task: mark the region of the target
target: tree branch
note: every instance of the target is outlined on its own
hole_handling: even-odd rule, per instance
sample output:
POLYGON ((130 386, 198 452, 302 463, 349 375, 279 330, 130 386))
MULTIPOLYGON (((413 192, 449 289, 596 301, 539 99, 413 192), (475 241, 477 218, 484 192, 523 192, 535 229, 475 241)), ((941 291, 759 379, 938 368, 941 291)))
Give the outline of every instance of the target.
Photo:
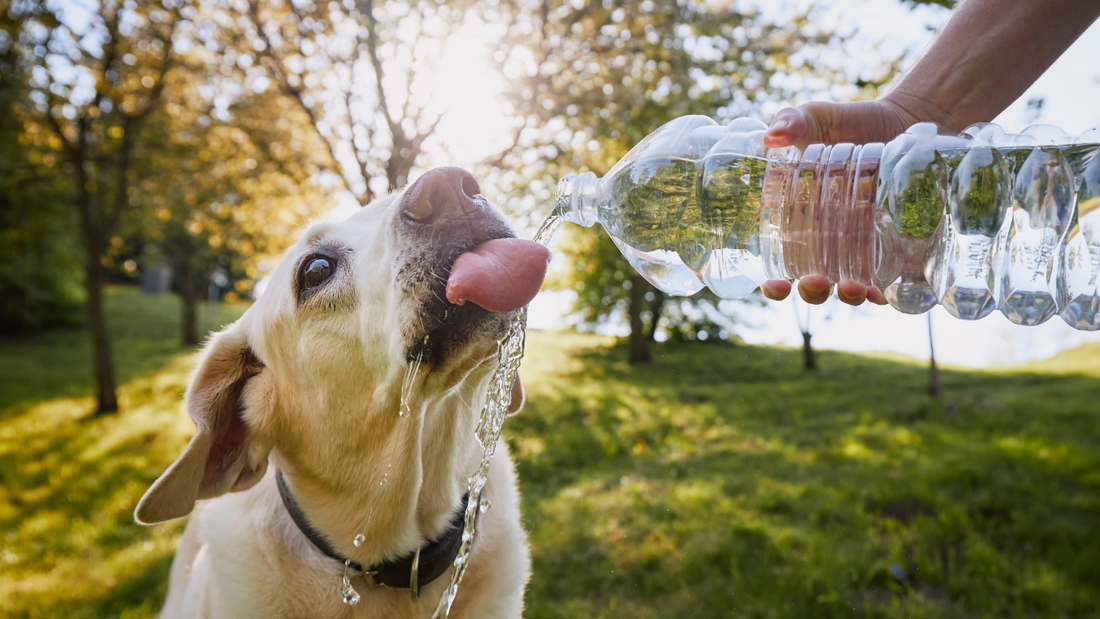
POLYGON ((334 144, 321 132, 319 125, 320 120, 312 108, 305 103, 301 88, 290 85, 285 67, 282 59, 277 56, 275 49, 263 26, 259 12, 259 0, 249 0, 249 12, 250 18, 257 31, 258 35, 264 43, 265 51, 261 57, 267 60, 264 64, 268 67, 282 91, 296 101, 299 107, 307 116, 313 129, 317 136, 324 145, 331 164, 330 170, 339 176, 346 189, 354 193, 343 166, 336 157, 334 144))
POLYGON ((360 13, 365 16, 367 21, 366 25, 368 33, 367 42, 368 55, 374 71, 376 91, 379 103, 379 107, 390 131, 394 147, 397 148, 399 140, 404 141, 404 136, 400 126, 395 124, 389 111, 383 81, 383 67, 377 52, 376 20, 373 14, 373 0, 361 0, 358 4, 360 13))
MULTIPOLYGON (((349 125, 351 132, 352 151, 365 185, 365 189, 363 197, 364 202, 368 203, 373 200, 373 194, 369 185, 370 177, 367 165, 366 157, 360 157, 361 154, 355 144, 354 128, 355 124, 352 115, 352 94, 350 84, 348 88, 342 89, 345 107, 349 125)), ((354 61, 351 61, 352 65, 349 69, 353 77, 354 73, 354 61)), ((350 83, 355 80, 349 80, 350 83)))
POLYGON ((519 127, 516 131, 511 145, 501 151, 496 156, 488 157, 478 163, 479 166, 486 166, 490 168, 497 168, 503 165, 503 160, 516 149, 519 145, 523 127, 519 127))

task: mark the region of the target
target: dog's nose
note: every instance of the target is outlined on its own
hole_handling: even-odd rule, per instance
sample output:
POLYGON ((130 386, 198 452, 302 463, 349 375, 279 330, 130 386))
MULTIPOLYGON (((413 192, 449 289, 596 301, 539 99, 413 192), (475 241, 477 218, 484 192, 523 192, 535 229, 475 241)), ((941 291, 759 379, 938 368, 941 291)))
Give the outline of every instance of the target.
POLYGON ((407 189, 402 201, 402 206, 409 217, 416 221, 426 223, 439 219, 459 219, 473 214, 479 210, 473 198, 480 194, 480 187, 473 175, 465 170, 455 167, 443 167, 428 171, 407 189))

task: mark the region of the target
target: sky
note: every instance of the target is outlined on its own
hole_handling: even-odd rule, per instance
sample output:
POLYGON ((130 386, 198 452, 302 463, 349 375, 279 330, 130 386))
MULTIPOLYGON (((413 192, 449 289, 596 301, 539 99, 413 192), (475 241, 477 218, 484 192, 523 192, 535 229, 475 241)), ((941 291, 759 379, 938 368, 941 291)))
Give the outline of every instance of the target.
MULTIPOLYGON (((936 357, 940 362, 973 367, 1008 365, 1054 356, 1057 352, 1088 342, 1100 342, 1100 334, 1075 331, 1057 317, 1038 327, 1022 327, 1012 324, 998 312, 978 321, 959 321, 939 307, 922 316, 905 316, 888 307, 868 305, 855 309, 832 299, 822 306, 812 308, 810 314, 816 348, 857 351, 891 351, 925 359, 929 353, 928 324, 931 320, 936 357)), ((994 120, 1008 131, 1017 132, 1034 123, 1052 123, 1075 135, 1100 123, 1100 23, 1093 25, 1029 90, 994 120), (1042 98, 1043 106, 1037 110, 1027 102, 1042 98)), ((881 0, 839 0, 823 10, 822 17, 853 28, 864 46, 869 42, 883 56, 909 52, 913 59, 930 44, 936 31, 950 14, 936 7, 911 8, 881 0)), ((741 310, 738 335, 750 343, 801 346, 802 340, 794 311, 804 313, 807 306, 798 299, 741 310)), ((554 293, 542 292, 531 305, 529 323, 532 328, 553 328, 564 326, 564 315, 572 299, 569 292, 554 293)), ((623 328, 604 330, 622 334, 623 328)))

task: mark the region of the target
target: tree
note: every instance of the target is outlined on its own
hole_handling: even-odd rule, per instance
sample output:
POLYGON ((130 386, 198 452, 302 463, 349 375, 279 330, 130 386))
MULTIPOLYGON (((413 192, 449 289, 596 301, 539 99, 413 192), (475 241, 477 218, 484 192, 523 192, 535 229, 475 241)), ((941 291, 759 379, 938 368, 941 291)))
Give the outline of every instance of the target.
POLYGON ((795 316, 801 334, 803 339, 803 351, 804 369, 808 371, 814 371, 817 369, 815 352, 812 346, 812 325, 811 321, 812 305, 806 304, 805 318, 798 315, 798 300, 793 298, 795 316))
POLYGON ((32 142, 24 131, 29 76, 20 60, 22 24, 18 16, 0 11, 0 332, 15 333, 74 322, 81 301, 79 276, 80 255, 72 249, 78 245, 73 214, 64 202, 64 188, 57 178, 58 159, 48 145, 32 142))
POLYGON ((929 375, 928 392, 931 397, 938 397, 941 392, 941 387, 938 369, 935 358, 932 321, 931 312, 927 316, 927 324, 930 354, 929 361, 929 375))
MULTIPOLYGON (((820 30, 808 14, 787 15, 773 20, 736 4, 715 5, 690 2, 624 2, 611 0, 601 3, 516 3, 508 32, 495 54, 512 87, 508 97, 525 126, 517 134, 517 147, 495 162, 497 181, 524 196, 511 202, 513 211, 531 211, 551 201, 556 180, 569 172, 589 170, 601 175, 647 134, 672 118, 687 114, 706 114, 718 119, 768 115, 784 102, 831 89, 835 99, 869 96, 894 73, 892 65, 878 74, 861 77, 862 88, 836 86, 851 82, 839 67, 825 66, 819 59, 821 49, 838 45, 839 35, 820 30)), ((653 308, 643 303, 649 295, 659 300, 654 289, 642 281, 606 241, 577 242, 565 250, 570 268, 558 282, 559 286, 581 288, 576 310, 585 319, 624 320, 632 325, 631 346, 635 359, 644 360, 646 341, 656 331, 642 316, 662 316, 662 307, 653 308), (601 270, 622 276, 584 279, 601 270), (634 302, 616 303, 628 295, 634 302)), ((693 296, 678 317, 707 316, 715 301, 693 296)))
POLYGON ((184 345, 198 344, 200 336, 196 306, 216 270, 227 277, 234 296, 250 292, 264 265, 272 263, 290 245, 304 222, 334 206, 330 189, 316 178, 321 169, 316 162, 319 142, 303 113, 271 88, 261 69, 231 53, 215 38, 218 30, 205 21, 205 13, 193 17, 192 40, 177 43, 182 52, 165 88, 163 109, 151 118, 143 138, 161 146, 145 164, 149 169, 139 187, 139 202, 146 207, 132 234, 146 249, 160 254, 174 268, 174 284, 181 297, 184 345))
POLYGON ((29 99, 34 102, 26 122, 27 140, 48 143, 72 170, 71 199, 78 218, 84 253, 84 273, 89 323, 92 332, 95 358, 97 414, 118 411, 113 364, 103 303, 103 275, 101 259, 124 214, 130 209, 136 137, 144 120, 157 109, 166 76, 172 66, 172 36, 180 22, 181 1, 165 0, 158 2, 96 2, 90 6, 62 5, 56 10, 45 1, 27 1, 12 6, 9 12, 19 23, 18 58, 29 77, 29 99))
POLYGON ((572 268, 562 272, 550 272, 547 283, 551 289, 574 289, 578 296, 575 313, 581 320, 581 325, 597 325, 618 319, 625 314, 630 322, 631 332, 640 335, 630 339, 630 361, 636 364, 650 361, 649 343, 655 339, 665 302, 665 295, 653 287, 627 265, 624 269, 618 249, 602 231, 582 231, 570 230, 558 243, 558 250, 575 260, 572 268))
POLYGON ((253 57, 273 83, 306 117, 320 139, 325 155, 318 162, 337 175, 361 203, 404 185, 447 108, 432 98, 430 85, 447 40, 467 18, 462 4, 429 2, 387 2, 378 7, 370 0, 318 3, 308 1, 265 2, 250 0, 232 8, 214 8, 224 16, 226 40, 235 55, 253 57))

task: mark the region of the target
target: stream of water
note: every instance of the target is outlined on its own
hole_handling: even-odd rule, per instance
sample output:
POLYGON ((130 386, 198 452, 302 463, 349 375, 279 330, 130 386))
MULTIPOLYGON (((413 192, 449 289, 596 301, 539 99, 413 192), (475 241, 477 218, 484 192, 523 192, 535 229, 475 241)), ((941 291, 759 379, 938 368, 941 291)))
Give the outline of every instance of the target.
MULTIPOLYGON (((439 602, 432 619, 444 619, 448 617, 466 568, 476 533, 477 514, 488 509, 488 501, 483 505, 480 499, 481 492, 487 480, 489 465, 494 455, 511 400, 512 389, 524 352, 527 311, 525 307, 520 310, 506 335, 498 344, 498 365, 491 375, 484 407, 481 412, 476 432, 477 438, 484 450, 480 466, 470 480, 468 489, 469 495, 464 517, 464 527, 460 549, 455 561, 450 583, 439 602)), ((562 222, 561 218, 552 213, 537 232, 533 240, 547 246, 553 234, 562 222)))

